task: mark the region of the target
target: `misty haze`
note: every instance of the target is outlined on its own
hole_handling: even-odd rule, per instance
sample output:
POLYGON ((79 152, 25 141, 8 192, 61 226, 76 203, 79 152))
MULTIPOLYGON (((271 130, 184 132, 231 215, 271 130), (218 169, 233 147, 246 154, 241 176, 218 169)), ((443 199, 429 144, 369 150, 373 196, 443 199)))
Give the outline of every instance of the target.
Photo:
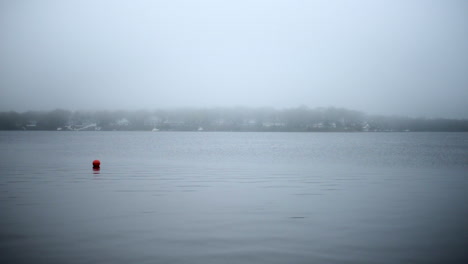
POLYGON ((231 106, 290 108, 305 105, 312 107, 342 107, 372 114, 420 116, 440 118, 468 118, 468 75, 466 71, 468 67, 468 4, 464 1, 214 1, 207 0, 184 1, 0 1, 0 90, 0 111, 52 110, 58 108, 73 110, 130 110, 175 107, 208 107, 231 106))
POLYGON ((378 263, 467 263, 468 231, 468 103, 468 2, 463 0, 431 1, 252 0, 226 1, 205 0, 67 1, 0 0, 0 231, 0 263, 12 263, 378 263))

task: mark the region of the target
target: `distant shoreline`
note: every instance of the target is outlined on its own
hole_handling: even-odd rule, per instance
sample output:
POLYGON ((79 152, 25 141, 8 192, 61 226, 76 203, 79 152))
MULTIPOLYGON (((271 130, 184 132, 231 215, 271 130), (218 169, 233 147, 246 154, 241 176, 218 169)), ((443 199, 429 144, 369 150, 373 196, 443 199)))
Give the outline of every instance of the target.
MULTIPOLYGON (((229 130, 221 131, 202 131, 176 130, 165 130, 163 131, 158 131, 157 133, 170 133, 174 132, 181 133, 306 133, 317 134, 334 133, 353 134, 351 133, 359 134, 398 133, 468 133, 468 131, 458 131, 452 130, 442 131, 227 131, 229 130)), ((156 133, 152 131, 144 130, 103 130, 97 131, 93 130, 73 131, 44 130, 12 130, 0 129, 0 132, 55 132, 59 133, 88 132, 123 132, 121 133, 129 132, 133 132, 156 133)))
POLYGON ((301 107, 278 110, 271 108, 232 108, 190 109, 186 108, 169 110, 139 111, 72 111, 57 109, 52 111, 0 112, 0 130, 56 131, 151 131, 155 132, 174 131, 225 132, 468 132, 468 120, 464 119, 430 118, 420 118, 368 115, 362 112, 340 108, 309 108, 301 105, 301 107))

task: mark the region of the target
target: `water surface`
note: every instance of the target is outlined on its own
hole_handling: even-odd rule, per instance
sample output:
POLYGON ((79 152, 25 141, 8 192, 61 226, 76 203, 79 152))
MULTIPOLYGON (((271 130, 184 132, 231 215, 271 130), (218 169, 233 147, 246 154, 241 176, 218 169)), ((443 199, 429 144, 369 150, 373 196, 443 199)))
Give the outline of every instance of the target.
POLYGON ((22 132, 0 132, 0 249, 1 263, 467 263, 468 229, 468 133, 296 133, 88 132, 22 132), (94 159, 101 159, 101 171, 93 171, 91 164, 94 159))

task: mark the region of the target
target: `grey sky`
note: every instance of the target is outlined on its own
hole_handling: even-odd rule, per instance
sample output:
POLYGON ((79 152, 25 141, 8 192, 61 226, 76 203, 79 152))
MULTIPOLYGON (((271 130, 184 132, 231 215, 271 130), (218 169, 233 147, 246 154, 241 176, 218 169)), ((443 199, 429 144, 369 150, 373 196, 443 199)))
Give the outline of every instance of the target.
POLYGON ((344 107, 374 114, 399 114, 415 116, 468 118, 468 1, 389 0, 347 1, 277 1, 255 0, 217 1, 196 0, 138 1, 47 1, 0 1, 0 111, 48 110, 56 108, 75 109, 149 109, 184 106, 204 107, 223 106, 255 106, 294 107, 303 104, 311 107, 326 106, 344 107))

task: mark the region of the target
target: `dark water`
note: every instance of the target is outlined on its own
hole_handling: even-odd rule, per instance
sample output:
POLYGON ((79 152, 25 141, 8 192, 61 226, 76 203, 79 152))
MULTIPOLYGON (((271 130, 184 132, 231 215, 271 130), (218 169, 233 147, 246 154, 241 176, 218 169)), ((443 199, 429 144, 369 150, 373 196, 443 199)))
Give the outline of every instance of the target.
POLYGON ((255 133, 113 132, 0 132, 0 263, 468 263, 468 133, 255 133), (95 158, 102 161, 101 171, 92 171, 91 164, 95 158))

